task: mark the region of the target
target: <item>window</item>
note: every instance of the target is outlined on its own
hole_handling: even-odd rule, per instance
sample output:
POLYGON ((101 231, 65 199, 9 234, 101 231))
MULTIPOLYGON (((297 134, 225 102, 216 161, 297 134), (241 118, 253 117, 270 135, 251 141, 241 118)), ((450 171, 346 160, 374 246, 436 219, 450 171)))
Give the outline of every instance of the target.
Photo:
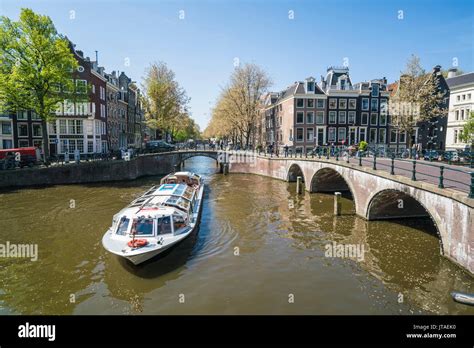
POLYGON ((366 129, 365 127, 361 127, 359 130, 359 141, 366 141, 366 129))
POLYGON ((31 112, 31 119, 34 120, 41 120, 41 118, 36 112, 32 111, 31 112))
POLYGON ((406 143, 406 133, 405 131, 401 131, 400 133, 399 131, 399 143, 406 143))
POLYGON ((377 139, 377 130, 376 128, 372 128, 370 129, 369 138, 369 143, 376 143, 377 139))
POLYGON ((339 109, 346 109, 347 107, 347 100, 345 99, 339 99, 339 109))
POLYGON ((304 137, 303 128, 297 128, 296 131, 296 141, 298 142, 302 142, 304 141, 304 137))
POLYGON ((381 128, 380 130, 379 128, 379 143, 384 144, 386 141, 386 130, 385 128, 381 128))
POLYGON ((83 134, 83 121, 81 120, 75 120, 75 134, 83 134))
POLYGON ((378 114, 376 113, 371 113, 370 120, 370 125, 372 126, 376 126, 377 124, 377 120, 378 114))
POLYGON ((83 94, 87 92, 87 81, 85 80, 76 80, 76 93, 80 93, 83 94))
POLYGON ((362 114, 361 112, 361 124, 364 125, 368 125, 368 114, 367 112, 363 112, 362 114))
POLYGON ((328 141, 331 142, 335 142, 336 140, 336 128, 332 127, 331 126, 328 130, 328 141))
POLYGON ((304 112, 297 112, 296 115, 296 122, 297 124, 301 124, 304 123, 304 112))
POLYGON ((89 153, 93 153, 94 151, 93 141, 88 141, 87 144, 87 152, 89 153))
POLYGON ((4 135, 11 135, 12 133, 12 127, 10 122, 2 122, 1 126, 1 133, 4 135))
POLYGON ((67 115, 73 115, 74 113, 74 104, 70 101, 65 101, 64 106, 64 114, 67 115))
POLYGON ((78 139, 77 142, 77 149, 78 149, 80 153, 84 153, 84 143, 82 139, 78 139))
POLYGON ((63 85, 62 88, 63 92, 68 93, 74 92, 69 88, 74 88, 74 80, 72 79, 67 79, 69 80, 69 84, 63 85))
POLYGON ((346 112, 344 111, 339 111, 338 123, 343 124, 347 123, 346 122, 346 112))
POLYGON ((23 137, 27 137, 28 135, 28 128, 27 124, 18 124, 18 136, 23 137))
POLYGON ((468 93, 467 95, 467 99, 470 100, 471 98, 471 93, 468 93))
POLYGON ((324 124, 324 111, 317 111, 316 114, 316 123, 319 124, 324 124))
POLYGON ((453 143, 457 144, 455 143, 457 143, 458 135, 458 130, 454 130, 454 136, 453 143))
POLYGON ((304 106, 304 99, 296 99, 296 107, 299 108, 303 108, 304 106))
POLYGON ((460 116, 461 114, 461 120, 464 120, 464 109, 462 109, 461 112, 460 116))
POLYGON ((18 111, 17 114, 17 120, 27 120, 28 118, 28 112, 26 111, 18 111))
POLYGON ((371 93, 372 97, 378 97, 379 95, 379 85, 377 84, 372 84, 372 89, 371 93))
POLYGON ((314 141, 314 129, 312 128, 307 128, 306 131, 306 140, 307 142, 311 142, 314 141))
POLYGON ((317 108, 324 108, 325 106, 325 100, 323 99, 317 99, 317 108))
POLYGON ((60 132, 60 134, 67 134, 67 125, 66 120, 59 120, 60 132))
POLYGON ((336 111, 329 111, 329 124, 336 124, 336 111))
POLYGON ((348 105, 349 109, 354 110, 356 109, 357 99, 349 99, 349 103, 348 105))
POLYGON ((307 84, 307 91, 310 92, 314 92, 315 88, 315 83, 311 81, 308 81, 307 84))
POLYGON ((28 140, 19 140, 19 147, 21 148, 25 147, 29 147, 30 145, 28 140))
POLYGON ((460 101, 460 95, 457 96, 457 101, 460 101))
POLYGON ((369 110, 369 99, 367 98, 362 98, 362 107, 361 105, 362 110, 369 110))
POLYGON ((306 114, 306 123, 309 124, 313 124, 314 122, 314 112, 312 111, 308 111, 306 114))
POLYGON ((344 141, 345 141, 346 137, 346 128, 344 127, 339 127, 338 130, 338 140, 339 142, 344 141))
POLYGON ((95 94, 95 86, 96 85, 92 84, 92 93, 95 94))
POLYGON ((387 115, 385 114, 380 114, 380 120, 379 125, 382 126, 386 126, 387 124, 387 115))
POLYGON ((106 116, 106 113, 105 106, 106 105, 102 104, 100 106, 100 117, 102 117, 102 118, 106 116))
POLYGON ((310 108, 314 108, 314 99, 307 99, 307 107, 310 108))
POLYGON ((88 103, 76 103, 76 114, 79 115, 87 115, 88 113, 88 103))
MULTIPOLYGON (((152 218, 137 218, 139 219, 134 219, 133 222, 131 230, 131 234, 134 234, 138 236, 149 235, 153 235, 153 227, 154 223, 152 218)), ((169 215, 167 218, 168 218, 169 221, 169 215)), ((171 232, 171 227, 170 230, 171 232)))
POLYGON ((378 99, 371 99, 371 111, 378 111, 378 99))
POLYGON ((397 131, 392 129, 390 132, 390 143, 396 143, 397 141, 397 131))
POLYGON ((381 115, 388 115, 388 104, 387 99, 381 99, 380 104, 380 111, 381 115))
POLYGON ((349 111, 348 114, 348 123, 351 124, 355 124, 356 122, 356 112, 354 111, 349 111))
POLYGON ((329 109, 336 109, 337 107, 337 99, 333 98, 329 98, 329 109))
POLYGON ((69 120, 68 125, 68 134, 75 134, 75 129, 74 120, 69 120))
POLYGON ((121 235, 125 235, 128 229, 128 226, 130 221, 127 217, 123 216, 120 220, 117 229, 116 234, 121 235))
POLYGON ((42 140, 37 140, 33 139, 33 146, 36 147, 41 148, 42 146, 42 140))
POLYGON ((456 110, 455 113, 455 120, 458 121, 459 119, 459 110, 456 110))
POLYGON ((41 137, 42 135, 42 129, 41 124, 33 124, 32 126, 33 136, 36 137, 41 137))

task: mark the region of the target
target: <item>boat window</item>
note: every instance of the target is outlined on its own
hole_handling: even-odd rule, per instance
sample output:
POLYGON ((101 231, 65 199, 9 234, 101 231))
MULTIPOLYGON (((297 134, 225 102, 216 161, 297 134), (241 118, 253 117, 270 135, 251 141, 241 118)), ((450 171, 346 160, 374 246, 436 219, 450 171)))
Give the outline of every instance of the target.
POLYGON ((134 234, 133 233, 138 236, 147 235, 153 235, 153 219, 151 218, 139 218, 134 220, 134 224, 132 226, 132 232, 130 233, 134 234))
POLYGON ((177 201, 177 205, 180 207, 185 209, 186 211, 189 207, 189 201, 185 200, 187 199, 181 198, 177 201))
POLYGON ((193 190, 192 188, 188 186, 184 194, 183 195, 186 199, 190 200, 193 194, 193 190))
POLYGON ((164 217, 158 218, 157 233, 159 235, 172 233, 171 224, 171 218, 170 216, 166 216, 164 217))
POLYGON ((169 204, 176 205, 179 198, 180 197, 172 196, 168 198, 166 202, 169 204))
POLYGON ((174 214, 173 217, 174 231, 176 232, 177 230, 186 226, 184 217, 180 215, 174 214))
POLYGON ((125 235, 128 229, 129 222, 130 220, 124 216, 120 219, 116 234, 117 233, 119 235, 125 235))
POLYGON ((186 187, 187 186, 181 185, 179 185, 176 190, 175 190, 173 194, 179 196, 181 196, 183 193, 186 187))

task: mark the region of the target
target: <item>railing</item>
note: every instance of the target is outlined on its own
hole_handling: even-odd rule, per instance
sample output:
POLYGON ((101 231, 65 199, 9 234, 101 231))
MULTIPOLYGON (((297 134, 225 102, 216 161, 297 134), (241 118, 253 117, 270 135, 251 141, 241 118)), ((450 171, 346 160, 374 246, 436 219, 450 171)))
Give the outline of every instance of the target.
POLYGON ((352 154, 348 149, 344 149, 340 147, 320 147, 319 150, 309 153, 285 151, 281 153, 277 150, 272 152, 252 150, 245 152, 272 158, 283 158, 333 160, 355 164, 361 167, 369 167, 375 170, 385 170, 391 175, 403 175, 409 177, 412 181, 416 181, 428 178, 433 179, 431 183, 436 184, 439 189, 452 188, 468 193, 468 198, 474 199, 474 172, 465 167, 455 167, 451 165, 439 164, 435 164, 429 161, 421 161, 414 159, 405 159, 397 158, 393 153, 388 157, 378 157, 377 151, 369 153, 367 152, 355 152, 352 154), (460 179, 463 175, 467 180, 460 179), (422 170, 427 168, 429 170, 422 170))

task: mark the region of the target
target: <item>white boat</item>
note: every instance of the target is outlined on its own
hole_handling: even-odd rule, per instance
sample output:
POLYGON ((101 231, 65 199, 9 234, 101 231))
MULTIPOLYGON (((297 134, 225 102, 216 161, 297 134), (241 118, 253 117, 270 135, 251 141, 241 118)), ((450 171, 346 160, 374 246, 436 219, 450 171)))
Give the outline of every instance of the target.
POLYGON ((162 179, 159 186, 154 186, 145 193, 115 215, 114 214, 112 225, 102 238, 102 244, 107 251, 125 258, 137 265, 159 254, 188 237, 198 225, 202 208, 202 202, 204 190, 204 185, 199 175, 189 172, 176 172, 168 175, 162 179))

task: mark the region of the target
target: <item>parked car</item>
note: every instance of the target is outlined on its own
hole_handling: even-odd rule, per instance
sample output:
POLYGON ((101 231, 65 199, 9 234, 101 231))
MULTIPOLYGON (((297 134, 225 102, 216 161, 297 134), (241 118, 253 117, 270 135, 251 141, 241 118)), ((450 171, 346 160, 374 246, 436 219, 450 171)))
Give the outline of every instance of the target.
POLYGON ((439 160, 441 156, 441 154, 439 151, 435 150, 426 150, 423 156, 423 159, 426 160, 439 160))
POLYGON ((162 140, 153 140, 155 141, 151 141, 147 142, 146 146, 146 150, 149 152, 154 152, 171 151, 175 150, 175 146, 166 142, 162 140))
POLYGON ((24 148, 20 148, 4 149, 0 150, 0 169, 6 169, 15 168, 17 165, 21 168, 27 166, 31 167, 37 163, 36 147, 24 147, 24 148))
POLYGON ((452 161, 456 162, 459 161, 459 156, 457 151, 453 150, 449 150, 444 152, 443 157, 445 160, 452 161))

